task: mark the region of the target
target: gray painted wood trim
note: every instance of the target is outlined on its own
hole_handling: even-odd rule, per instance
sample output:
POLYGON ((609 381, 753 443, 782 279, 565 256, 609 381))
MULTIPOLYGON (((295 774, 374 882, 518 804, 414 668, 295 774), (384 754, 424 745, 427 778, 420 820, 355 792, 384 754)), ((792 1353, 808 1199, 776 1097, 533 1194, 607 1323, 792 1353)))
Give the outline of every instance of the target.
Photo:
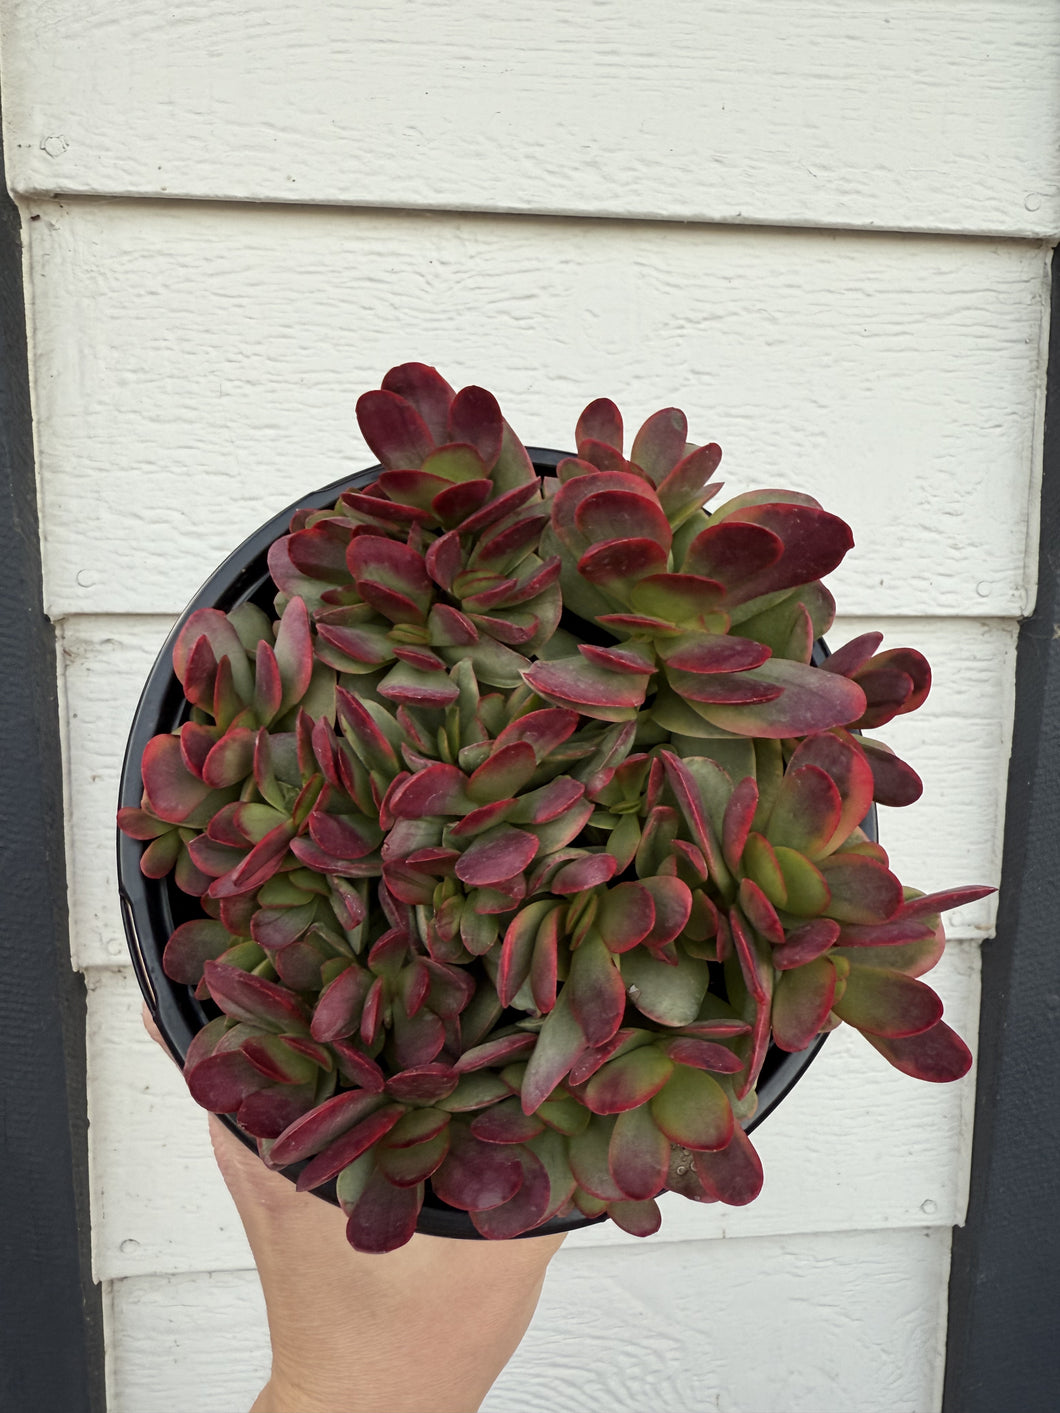
POLYGON ((1055 256, 1045 429, 1038 600, 1033 615, 1021 626, 1017 662, 1015 728, 1010 770, 997 938, 984 946, 982 1005, 970 1207, 966 1226, 955 1232, 951 1275, 944 1413, 994 1413, 1009 1408, 1025 1413, 1055 1413, 1060 1385, 1060 883, 1060 257, 1055 256))
POLYGON ((36 1413, 97 1413, 104 1408, 101 1299, 90 1275, 83 979, 71 969, 67 920, 62 791, 54 632, 44 613, 28 378, 20 216, 0 180, 0 605, 0 782, 0 1207, 0 1408, 36 1413))

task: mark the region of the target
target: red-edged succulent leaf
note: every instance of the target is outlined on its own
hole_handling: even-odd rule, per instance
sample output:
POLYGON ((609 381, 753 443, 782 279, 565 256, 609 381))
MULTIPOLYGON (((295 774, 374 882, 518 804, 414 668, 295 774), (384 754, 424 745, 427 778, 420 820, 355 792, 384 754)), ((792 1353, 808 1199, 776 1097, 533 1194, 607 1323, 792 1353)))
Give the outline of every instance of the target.
POLYGON ((941 1000, 929 986, 902 973, 883 968, 852 966, 842 997, 835 1001, 833 1009, 840 1018, 864 1032, 898 1039, 920 1034, 930 1029, 940 1021, 943 1009, 941 1000))
POLYGON ((673 1064, 659 1046, 647 1045, 617 1056, 596 1072, 588 1082, 584 1095, 584 1102, 589 1109, 598 1114, 615 1114, 643 1105, 657 1093, 670 1078, 674 1070, 673 1064))
POLYGON ((596 921, 596 926, 607 948, 613 953, 624 953, 644 940, 655 926, 656 910, 652 893, 642 882, 628 881, 617 884, 603 895, 596 921))
POLYGON ((188 769, 183 756, 180 737, 176 735, 159 735, 150 740, 144 750, 141 767, 143 776, 146 803, 152 814, 171 823, 184 823, 207 801, 213 792, 211 788, 188 769))
POLYGON ((287 856, 295 833, 295 826, 290 821, 284 821, 266 834, 231 872, 217 879, 210 887, 210 897, 221 899, 252 891, 260 887, 277 873, 287 856))
POLYGON ((444 763, 434 763, 414 773, 388 796, 387 804, 395 818, 415 820, 434 815, 463 816, 474 804, 468 796, 468 778, 456 766, 444 763))
POLYGON ((930 691, 931 679, 930 667, 922 654, 912 649, 893 649, 875 656, 851 674, 866 694, 867 710, 857 724, 860 728, 871 729, 885 724, 895 716, 914 710, 922 704, 930 691))
POLYGON ((295 597, 290 599, 285 607, 276 631, 275 654, 283 689, 281 711, 286 711, 303 699, 309 687, 313 666, 313 656, 308 612, 303 599, 295 597))
POLYGON ((724 1090, 712 1076, 700 1069, 678 1064, 664 1086, 650 1101, 651 1116, 655 1124, 671 1141, 693 1150, 715 1150, 725 1147, 732 1138, 734 1121, 732 1109, 724 1090))
POLYGON ((446 1126, 415 1144, 404 1143, 399 1146, 391 1146, 389 1134, 375 1149, 375 1160, 378 1168, 392 1184, 398 1187, 414 1187, 429 1178, 444 1159, 448 1151, 450 1137, 446 1126))
POLYGON ((715 580, 725 586, 738 585, 748 578, 769 569, 779 561, 783 552, 783 543, 779 535, 764 526, 732 520, 721 520, 708 526, 698 534, 689 547, 683 567, 688 571, 715 580))
POLYGON ((254 744, 257 734, 245 726, 229 726, 228 730, 211 748, 202 765, 202 779, 216 791, 239 783, 252 773, 254 761, 254 744))
POLYGON ((522 1079, 521 1098, 524 1113, 531 1114, 547 1100, 556 1086, 566 1077, 575 1061, 587 1047, 584 1035, 572 1011, 565 989, 560 991, 555 1005, 546 1017, 537 1038, 537 1042, 522 1079))
POLYGON ((883 1037, 864 1031, 865 1037, 895 1068, 911 1077, 932 1082, 951 1082, 964 1076, 971 1069, 972 1057, 966 1044, 945 1022, 941 1021, 926 1031, 910 1037, 883 1037))
POLYGON ((820 861, 819 867, 831 894, 827 914, 842 923, 863 924, 882 923, 891 918, 902 904, 902 887, 897 878, 878 859, 845 850, 820 861))
POLYGON ((662 1025, 684 1027, 696 1020, 709 983, 708 963, 681 953, 675 965, 658 960, 645 950, 635 949, 622 957, 622 971, 628 994, 634 1006, 644 1015, 662 1025))
POLYGON ((732 1074, 739 1072, 743 1067, 743 1060, 731 1050, 716 1041, 687 1036, 682 1036, 666 1043, 665 1048, 667 1054, 675 1063, 717 1073, 732 1074))
POLYGON ((409 362, 390 369, 381 381, 382 390, 401 396, 417 410, 435 443, 442 444, 447 438, 449 408, 455 394, 450 386, 434 367, 416 362, 409 362))
POLYGON ((568 776, 559 776, 537 789, 521 795, 510 814, 511 823, 531 825, 548 823, 563 816, 581 799, 585 792, 585 785, 568 776))
POLYGON ((492 468, 500 455, 504 426, 503 419, 495 397, 483 387, 469 386, 456 393, 449 410, 448 440, 452 442, 468 443, 478 450, 487 468, 492 468))
MULTIPOLYGON (((173 870, 182 856, 182 842, 178 830, 172 828, 153 840, 144 851, 140 860, 140 870, 147 878, 163 878, 173 870)), ((226 862, 222 868, 230 867, 232 863, 226 862)), ((208 887, 208 879, 214 874, 206 875, 208 887)))
POLYGON ((671 641, 660 643, 660 651, 669 669, 695 674, 740 673, 763 665, 772 656, 769 648, 754 640, 726 634, 699 633, 683 635, 671 641))
POLYGON ((555 905, 549 900, 535 900, 519 910, 508 925, 502 946, 497 981, 498 998, 504 1006, 511 1006, 515 996, 529 977, 538 929, 555 905))
POLYGON ((837 831, 842 813, 842 802, 838 786, 825 770, 813 763, 787 768, 777 792, 766 828, 766 837, 775 848, 781 845, 795 850, 812 860, 822 857, 837 831))
MULTIPOLYGON (((459 1077, 453 1067, 442 1062, 413 1064, 387 1081, 387 1092, 394 1098, 403 1102, 432 1104, 447 1097, 456 1087, 459 1077)), ((424 1019, 438 1020, 431 1012, 424 1012, 424 1019)))
POLYGON ((621 598, 631 585, 646 575, 665 571, 668 559, 666 546, 655 539, 634 536, 618 539, 611 539, 594 545, 581 556, 577 563, 578 572, 592 584, 621 598))
POLYGON ((761 1008, 768 1004, 772 974, 772 960, 767 943, 757 943, 739 908, 733 908, 728 918, 733 947, 747 991, 755 1003, 761 1008))
POLYGON ((236 1112, 247 1097, 268 1085, 269 1081, 239 1050, 229 1050, 209 1055, 197 1063, 185 1067, 185 1076, 189 1090, 195 1102, 214 1113, 236 1112))
POLYGON ((218 665, 209 640, 206 636, 200 636, 192 646, 184 666, 183 684, 185 695, 190 702, 208 712, 212 711, 218 665))
POLYGON ((205 918, 191 920, 177 927, 167 943, 163 955, 163 968, 167 976, 175 982, 195 986, 202 980, 204 962, 215 959, 231 945, 231 936, 221 922, 205 918))
POLYGON ((739 675, 764 688, 780 688, 780 694, 771 700, 748 705, 700 704, 699 711, 710 721, 736 734, 777 739, 805 735, 849 724, 864 711, 864 695, 856 684, 843 677, 823 673, 811 666, 775 657, 761 667, 739 675))
POLYGON ((600 935, 590 933, 573 953, 566 988, 570 995, 571 1009, 587 1041, 594 1046, 606 1044, 618 1031, 625 1013, 626 997, 622 976, 600 935))
POLYGON ((625 673, 642 674, 656 670, 654 656, 648 647, 635 644, 624 647, 601 647, 591 644, 579 643, 578 649, 582 656, 591 663, 602 668, 625 673))
POLYGON ((386 1137, 384 1147, 389 1150, 416 1146, 436 1137, 446 1129, 450 1122, 450 1115, 442 1109, 411 1109, 399 1121, 386 1137))
POLYGON ((874 785, 874 798, 878 803, 894 807, 909 805, 919 799, 923 791, 923 784, 916 772, 881 742, 863 738, 858 742, 872 770, 874 785))
POLYGON ((673 535, 666 513, 654 497, 644 495, 643 486, 634 490, 597 490, 583 499, 574 515, 574 524, 591 545, 602 541, 643 539, 655 541, 668 551, 673 535))
POLYGON ((390 538, 370 534, 359 536, 351 541, 347 554, 350 570, 363 597, 385 616, 397 622, 409 621, 403 616, 394 617, 397 600, 389 595, 393 595, 414 606, 413 622, 425 622, 433 590, 422 554, 390 538), (385 590, 382 596, 377 590, 385 590))
POLYGON ((398 1249, 409 1241, 414 1233, 423 1201, 424 1189, 422 1185, 403 1187, 394 1185, 378 1168, 370 1176, 347 1221, 346 1238, 354 1250, 371 1254, 380 1254, 398 1249))
POLYGON ((190 615, 181 629, 173 650, 174 673, 183 684, 188 668, 189 660, 198 640, 204 636, 209 643, 215 661, 219 664, 223 658, 227 658, 235 690, 245 705, 253 696, 253 680, 245 649, 234 626, 225 613, 215 608, 198 609, 190 615))
POLYGON ((764 1178, 761 1161, 743 1129, 737 1125, 734 1130, 732 1140, 725 1148, 715 1152, 704 1152, 695 1154, 694 1165, 705 1195, 708 1199, 736 1206, 747 1205, 760 1194, 764 1178))
POLYGON ((869 660, 879 647, 883 639, 883 634, 875 630, 859 635, 831 653, 820 666, 824 670, 843 675, 853 675, 857 669, 869 660))
POLYGON ((587 440, 598 441, 621 452, 623 444, 623 424, 620 411, 614 402, 606 398, 594 399, 583 411, 576 424, 576 446, 587 440))
POLYGON ((649 948, 661 948, 673 941, 683 932, 691 916, 693 904, 692 894, 687 884, 677 877, 664 876, 642 878, 641 885, 651 897, 654 905, 654 922, 644 941, 649 948))
POLYGON ((446 1203, 461 1210, 479 1212, 492 1210, 511 1200, 523 1184, 523 1170, 518 1153, 508 1146, 484 1142, 460 1125, 454 1123, 451 1127, 451 1149, 432 1179, 433 1191, 446 1203))
MULTIPOLYGON (((720 846, 700 782, 687 762, 667 750, 659 753, 671 789, 712 874, 716 877, 725 872, 720 846)), ((710 762, 724 783, 727 778, 718 766, 710 762)))
POLYGON ((758 885, 748 878, 743 878, 740 883, 738 896, 741 910, 744 916, 754 929, 772 943, 780 945, 785 941, 784 928, 772 904, 758 885))
MULTIPOLYGON (((207 779, 205 773, 206 764, 220 738, 217 730, 195 722, 185 722, 179 733, 182 759, 189 770, 214 788, 224 788, 218 781, 207 779)), ((225 736, 232 736, 234 732, 242 732, 247 728, 230 728, 225 736)))
POLYGON ((340 1072, 350 1083, 372 1094, 381 1094, 385 1086, 385 1078, 379 1065, 358 1049, 354 1043, 343 1039, 337 1039, 330 1042, 340 1072))
POLYGON ((255 1138, 272 1140, 295 1119, 313 1108, 316 1087, 315 1083, 308 1082, 297 1085, 286 1083, 270 1085, 247 1096, 236 1113, 236 1120, 240 1127, 255 1138))
MULTIPOLYGON (((740 586, 729 594, 729 602, 744 603, 760 596, 807 584, 824 577, 835 569, 854 544, 849 526, 839 518, 816 505, 780 500, 763 500, 756 504, 747 504, 748 498, 738 498, 717 513, 728 521, 761 526, 777 535, 783 543, 783 553, 775 563, 751 575, 743 577, 740 586)), ((755 496, 767 496, 768 492, 755 492, 755 496)))
MULTIPOLYGON (((272 1082, 277 1084, 302 1085, 317 1078, 320 1069, 312 1058, 291 1049, 280 1036, 267 1035, 251 1038, 245 1041, 241 1048, 246 1058, 272 1082)), ((275 1138, 287 1127, 291 1120, 289 1119, 267 1137, 275 1138)), ((311 1103, 299 1110, 299 1115, 312 1107, 311 1103)))
POLYGON ((539 841, 534 835, 507 825, 501 825, 475 838, 455 866, 456 876, 471 888, 488 887, 502 883, 521 874, 538 853, 539 841))
POLYGON ((687 441, 687 418, 679 408, 665 408, 651 415, 636 433, 630 453, 630 460, 641 468, 655 485, 659 484, 672 469, 684 458, 687 441))
MULTIPOLYGON (((759 792, 754 777, 748 776, 740 780, 734 788, 724 813, 722 831, 722 852, 728 867, 735 873, 740 867, 759 801, 759 792)), ((769 891, 770 901, 783 903, 783 899, 775 899, 769 891)))
POLYGON ((801 852, 778 844, 772 852, 772 857, 781 874, 783 897, 783 909, 800 917, 814 917, 828 909, 831 897, 830 889, 821 870, 801 852))
POLYGON ((495 748, 491 754, 472 774, 467 784, 467 791, 473 801, 480 803, 509 799, 517 795, 532 778, 537 768, 537 759, 531 743, 525 741, 513 742, 495 748))
POLYGON ((577 1181, 584 1190, 603 1201, 621 1200, 622 1194, 610 1172, 608 1161, 608 1149, 616 1120, 609 1117, 593 1117, 586 1128, 568 1140, 569 1161, 577 1181))
POLYGON ((547 914, 537 932, 531 961, 529 978, 534 1005, 541 1014, 551 1013, 556 1001, 559 972, 559 912, 555 910, 547 914))
MULTIPOLYGON (((394 1127, 405 1111, 401 1104, 390 1104, 377 1109, 332 1142, 309 1161, 297 1178, 296 1187, 298 1191, 310 1190, 336 1177, 341 1170, 370 1148, 394 1127)), ((270 1159, 275 1162, 275 1148, 270 1154, 270 1159)))
POLYGON ((119 829, 128 836, 141 841, 150 841, 170 832, 170 825, 166 822, 157 819, 142 808, 125 806, 117 811, 117 821, 119 829))
MULTIPOLYGON (((636 615, 645 615, 664 630, 672 631, 673 624, 680 624, 690 628, 698 627, 708 631, 716 630, 719 622, 717 615, 723 596, 722 586, 712 579, 686 572, 672 573, 647 574, 635 583, 629 592, 629 601, 636 615)), ((619 627, 647 626, 643 622, 638 626, 635 615, 632 619, 614 615, 598 620, 619 627)))
POLYGON ((650 678, 648 673, 618 672, 600 667, 577 656, 538 662, 522 673, 523 678, 541 697, 562 707, 571 708, 598 719, 617 721, 631 720, 644 700, 650 678))
POLYGON ((783 688, 753 676, 750 672, 701 674, 682 671, 668 666, 666 673, 667 679, 674 691, 685 701, 694 703, 745 706, 765 704, 780 697, 783 688))
POLYGON ((626 1198, 636 1201, 647 1201, 659 1194, 665 1186, 670 1163, 671 1143, 654 1121, 649 1105, 643 1104, 619 1114, 612 1132, 608 1153, 610 1172, 617 1186, 626 1198))
POLYGON ((811 1043, 824 1024, 835 998, 837 977, 835 968, 827 958, 820 957, 794 969, 782 972, 775 985, 772 1006, 772 1026, 774 1042, 784 1051, 795 1052, 803 1050, 811 1043))
POLYGON ((546 1126, 543 1120, 536 1115, 525 1115, 518 1100, 513 1096, 482 1111, 472 1120, 470 1130, 475 1137, 485 1142, 496 1144, 509 1144, 522 1143, 542 1132, 546 1126))
POLYGON ((609 853, 597 853, 582 856, 562 865, 551 877, 549 886, 552 892, 561 896, 578 894, 607 882, 614 876, 618 867, 616 858, 609 853))
POLYGON ((523 1171, 523 1180, 519 1191, 505 1203, 485 1211, 472 1211, 471 1219, 477 1231, 488 1239, 510 1239, 532 1230, 548 1216, 551 1203, 552 1187, 548 1170, 534 1152, 524 1148, 518 1155, 523 1171))
POLYGON ((434 497, 431 502, 431 509, 443 525, 458 525, 488 500, 493 489, 492 482, 486 479, 469 481, 449 486, 434 497))
POLYGON ((288 1031, 298 1034, 309 1033, 308 1017, 304 1007, 297 997, 283 987, 235 967, 208 960, 204 966, 204 978, 213 998, 225 1013, 233 1018, 280 1032, 288 1031))
POLYGON ((840 936, 839 924, 828 918, 816 918, 789 932, 783 945, 775 949, 773 956, 773 966, 782 971, 803 967, 827 953, 837 942, 840 936))
POLYGON ((919 917, 930 917, 960 907, 968 905, 990 895, 997 890, 992 886, 967 886, 906 898, 898 912, 902 918, 919 917))
POLYGON ((714 442, 696 448, 676 464, 657 485, 659 501, 672 522, 685 511, 702 505, 721 488, 720 484, 708 490, 707 483, 719 464, 722 456, 721 448, 714 442))
POLYGON ((534 1048, 535 1038, 532 1034, 522 1032, 498 1038, 478 1045, 467 1051, 455 1062, 454 1069, 462 1074, 485 1068, 499 1067, 513 1060, 526 1055, 534 1048))
POLYGON ((834 834, 825 847, 825 852, 830 853, 844 843, 867 815, 872 803, 874 785, 871 767, 858 741, 847 733, 823 732, 802 741, 793 754, 788 766, 789 773, 805 766, 815 766, 823 770, 836 785, 841 799, 841 813, 834 834))
POLYGON ((433 448, 434 442, 426 423, 410 402, 395 392, 379 389, 362 394, 356 405, 356 416, 366 442, 382 464, 389 469, 418 468, 433 448))
POLYGON ((653 1199, 643 1201, 621 1200, 606 1204, 606 1212, 610 1219, 623 1230, 632 1235, 639 1237, 648 1237, 660 1229, 662 1218, 661 1210, 653 1199))
POLYGON ((321 992, 314 1009, 311 1025, 311 1035, 315 1040, 325 1043, 351 1036, 358 1027, 366 997, 373 980, 371 973, 364 968, 355 964, 348 967, 326 985, 321 992))
POLYGON ((335 857, 354 860, 362 858, 371 853, 380 845, 381 832, 377 823, 358 814, 336 814, 317 809, 308 816, 308 829, 313 840, 327 853, 335 857))

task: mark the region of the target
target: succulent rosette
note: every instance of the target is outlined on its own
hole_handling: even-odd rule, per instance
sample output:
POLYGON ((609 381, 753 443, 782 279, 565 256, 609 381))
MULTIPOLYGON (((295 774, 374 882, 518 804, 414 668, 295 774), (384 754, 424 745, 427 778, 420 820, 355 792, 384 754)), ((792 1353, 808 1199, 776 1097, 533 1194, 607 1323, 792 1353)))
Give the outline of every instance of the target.
POLYGON ((927 662, 910 648, 880 652, 880 634, 865 634, 827 657, 818 645, 835 609, 822 581, 853 544, 849 528, 808 496, 783 490, 741 494, 709 513, 720 449, 689 444, 684 414, 669 408, 648 418, 625 455, 621 416, 609 400, 592 402, 576 425, 577 454, 543 477, 485 389, 452 390, 433 368, 407 363, 357 402, 360 429, 382 465, 374 479, 321 510, 299 511, 268 554, 275 603, 191 613, 172 656, 188 705, 183 726, 151 740, 142 758, 143 804, 120 811, 120 828, 145 844, 140 868, 198 900, 198 915, 176 927, 163 954, 167 976, 216 1008, 184 1058, 191 1095, 255 1139, 263 1160, 313 1190, 332 1183, 357 1250, 387 1251, 414 1233, 427 1185, 488 1238, 517 1237, 560 1215, 607 1216, 639 1236, 658 1229, 660 1192, 741 1205, 758 1195, 763 1169, 744 1129, 769 1045, 795 1053, 845 1021, 903 1072, 933 1081, 958 1079, 971 1060, 923 976, 945 946, 940 913, 990 891, 973 887, 925 896, 903 886, 861 826, 875 803, 911 804, 921 792, 914 770, 864 732, 920 705, 931 684, 927 662))

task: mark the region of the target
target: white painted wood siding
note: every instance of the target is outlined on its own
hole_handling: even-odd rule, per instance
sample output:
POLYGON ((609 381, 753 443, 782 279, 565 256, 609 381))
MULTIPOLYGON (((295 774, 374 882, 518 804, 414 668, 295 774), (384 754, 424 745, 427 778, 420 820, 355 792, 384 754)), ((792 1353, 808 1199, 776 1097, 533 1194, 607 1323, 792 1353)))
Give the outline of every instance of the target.
POLYGON ((1060 135, 1060 38, 1054 0, 645 0, 537 0, 531 5, 498 5, 489 0, 318 0, 293 6, 286 0, 224 0, 172 7, 146 0, 5 0, 5 106, 12 137, 7 153, 17 189, 41 195, 80 193, 557 213, 600 216, 1050 236, 1060 225, 1055 139, 1060 135))
MULTIPOLYGON (((937 684, 925 708, 882 732, 924 775, 927 796, 914 811, 884 811, 881 826, 899 872, 922 887, 999 878, 1017 622, 1033 601, 1049 243, 1060 234, 1060 9, 1051 0, 663 1, 649 9, 630 0, 510 7, 260 0, 168 9, 154 0, 0 0, 8 177, 23 215, 47 611, 60 627, 73 963, 87 974, 94 1252, 107 1303, 109 1413, 240 1413, 265 1375, 265 1328, 248 1249, 210 1154, 203 1115, 142 1031, 114 893, 113 814, 118 766, 139 687, 172 620, 209 571, 245 534, 301 493, 367 463, 352 404, 395 361, 434 361, 452 381, 486 383, 528 442, 569 446, 575 416, 591 395, 614 395, 631 421, 665 403, 684 406, 695 434, 722 442, 728 484, 801 486, 850 519, 858 546, 833 582, 843 615, 835 641, 874 625, 932 658, 937 684)), ((768 1173, 763 1199, 741 1212, 670 1201, 660 1237, 641 1244, 608 1227, 572 1236, 557 1260, 531 1335, 485 1405, 489 1413, 702 1407, 735 1413, 931 1413, 940 1405, 950 1227, 964 1218, 974 1085, 924 1086, 893 1072, 857 1035, 839 1033, 757 1139, 768 1173)), ((980 946, 996 915, 990 899, 957 914, 938 982, 953 1024, 975 1039, 980 946)))

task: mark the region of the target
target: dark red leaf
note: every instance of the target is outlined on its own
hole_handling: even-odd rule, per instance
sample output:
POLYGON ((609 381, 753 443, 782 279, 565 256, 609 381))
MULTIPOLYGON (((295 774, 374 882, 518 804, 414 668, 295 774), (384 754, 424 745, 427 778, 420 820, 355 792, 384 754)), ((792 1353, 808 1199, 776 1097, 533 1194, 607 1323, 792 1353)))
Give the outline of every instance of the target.
MULTIPOLYGON (((330 1180, 391 1130, 405 1112, 404 1105, 392 1104, 377 1109, 326 1147, 310 1160, 297 1178, 296 1191, 310 1190, 330 1180)), ((269 1156, 275 1162, 275 1148, 269 1156)))
POLYGON ((406 1244, 415 1232, 424 1194, 423 1184, 407 1187, 393 1186, 378 1169, 371 1174, 347 1221, 346 1238, 354 1250, 370 1254, 380 1254, 395 1250, 406 1244))
POLYGON ((730 1143, 720 1151, 695 1154, 694 1165, 707 1199, 737 1206, 747 1205, 760 1194, 764 1178, 761 1161, 743 1129, 737 1125, 730 1143))
POLYGON ((434 446, 431 434, 421 416, 409 402, 395 393, 379 389, 362 394, 356 405, 356 416, 366 442, 382 464, 389 469, 418 468, 434 446))
POLYGON ((972 1065, 972 1056, 964 1042, 948 1025, 940 1020, 935 1026, 915 1036, 900 1038, 886 1038, 866 1032, 865 1037, 896 1069, 915 1078, 935 1082, 951 1082, 964 1076, 972 1065))
POLYGON ((523 1182, 523 1169, 518 1155, 506 1146, 482 1142, 455 1122, 451 1127, 451 1146, 447 1157, 432 1178, 432 1187, 441 1200, 461 1210, 480 1212, 499 1207, 515 1196, 523 1182))

